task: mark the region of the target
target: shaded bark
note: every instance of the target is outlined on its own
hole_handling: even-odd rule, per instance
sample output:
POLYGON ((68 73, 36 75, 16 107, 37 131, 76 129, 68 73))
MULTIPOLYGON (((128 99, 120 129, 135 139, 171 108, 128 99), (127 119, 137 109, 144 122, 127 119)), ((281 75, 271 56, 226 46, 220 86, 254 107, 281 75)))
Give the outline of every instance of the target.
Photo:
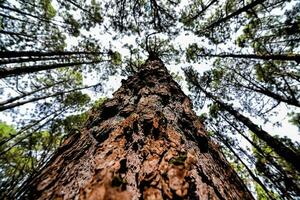
POLYGON ((32 199, 119 199, 125 200, 130 199, 137 199, 166 199, 253 199, 250 193, 219 151, 219 147, 208 138, 203 126, 193 111, 190 100, 181 90, 177 83, 173 81, 162 62, 158 60, 149 60, 134 76, 122 81, 122 87, 114 93, 114 97, 103 104, 100 109, 90 111, 90 117, 85 126, 80 132, 75 133, 68 138, 41 172, 34 177, 32 177, 19 193, 23 198, 32 199))

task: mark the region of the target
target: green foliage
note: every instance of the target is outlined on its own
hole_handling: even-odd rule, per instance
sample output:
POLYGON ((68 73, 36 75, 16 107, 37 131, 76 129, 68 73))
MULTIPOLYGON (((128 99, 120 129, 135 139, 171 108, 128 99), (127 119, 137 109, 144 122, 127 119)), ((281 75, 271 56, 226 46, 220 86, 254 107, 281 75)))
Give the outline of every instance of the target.
MULTIPOLYGON (((28 175, 32 173, 37 170, 39 165, 40 165, 39 160, 45 156, 48 157, 49 153, 56 149, 60 143, 60 137, 51 134, 47 131, 38 131, 33 133, 27 132, 31 137, 27 137, 16 144, 15 143, 20 140, 20 136, 18 136, 6 143, 0 146, 0 150, 1 154, 0 159, 0 177, 2 185, 0 185, 0 191, 4 189, 2 186, 7 184, 11 187, 15 185, 20 185, 24 180, 24 176, 28 175)), ((10 138, 17 133, 16 129, 12 126, 8 125, 2 122, 0 124, 0 141, 4 141, 10 138)))
POLYGON ((207 117, 207 113, 203 113, 197 118, 203 123, 206 121, 208 116, 207 117))
POLYGON ((212 69, 212 83, 213 83, 212 87, 217 88, 221 86, 221 83, 223 78, 225 74, 225 69, 224 69, 220 67, 218 68, 212 69))
POLYGON ((17 132, 16 131, 13 127, 8 125, 4 122, 0 122, 0 131, 1 135, 0 133, 1 140, 8 138, 12 135, 13 135, 17 132))
POLYGON ((170 164, 179 165, 184 165, 184 163, 187 157, 187 154, 186 153, 182 153, 176 157, 170 159, 169 162, 170 164))
POLYGON ((100 5, 95 1, 97 0, 92 0, 91 3, 91 8, 93 15, 93 20, 98 23, 102 23, 103 21, 103 17, 101 15, 101 10, 100 5))
POLYGON ((275 65, 270 63, 266 63, 262 65, 260 64, 256 64, 255 67, 256 75, 258 80, 261 81, 268 82, 272 82, 276 76, 276 72, 278 72, 278 70, 279 69, 275 68, 275 65))
POLYGON ((76 103, 79 106, 83 106, 87 104, 90 100, 90 97, 86 94, 85 94, 80 91, 77 91, 67 94, 64 100, 64 104, 67 106, 72 105, 76 103))
POLYGON ((104 98, 100 98, 95 101, 92 106, 92 109, 96 109, 100 108, 100 107, 107 99, 105 96, 104 98))
POLYGON ((180 75, 179 72, 174 73, 176 72, 171 72, 171 75, 174 80, 180 83, 181 82, 184 80, 183 76, 180 75))
POLYGON ((114 52, 112 52, 110 56, 111 58, 111 62, 115 65, 120 65, 122 62, 122 57, 120 53, 116 51, 114 52))
POLYGON ((69 133, 71 134, 75 132, 79 131, 79 130, 86 121, 88 118, 88 113, 86 112, 83 113, 75 115, 71 115, 60 121, 57 122, 59 123, 55 126, 62 126, 65 133, 69 133))
POLYGON ((52 0, 41 0, 40 3, 42 6, 45 14, 44 14, 46 19, 50 19, 55 17, 56 15, 56 11, 52 4, 51 3, 52 0))
POLYGON ((79 20, 74 19, 73 15, 69 14, 70 13, 65 13, 64 19, 66 23, 66 24, 70 25, 68 29, 69 33, 73 35, 71 36, 78 37, 80 34, 80 30, 81 26, 79 22, 77 21, 79 20))
MULTIPOLYGON (((78 114, 70 115, 63 119, 57 120, 55 124, 53 124, 52 129, 53 130, 57 130, 61 132, 66 136, 69 134, 72 134, 79 131, 83 126, 89 117, 89 113, 88 111, 78 114)), ((101 105, 108 99, 106 98, 100 98, 94 102, 91 107, 92 107, 91 110, 96 110, 101 107, 101 105)), ((87 99, 85 94, 80 94, 82 100, 76 100, 79 104, 79 106, 82 106, 90 101, 89 96, 87 99)), ((77 95, 75 94, 71 96, 74 97, 77 95)), ((71 99, 70 102, 72 101, 71 99)))
POLYGON ((290 123, 298 127, 299 131, 300 129, 300 113, 291 112, 290 114, 289 112, 289 116, 291 117, 289 121, 290 123))
MULTIPOLYGON (((262 188, 259 184, 255 183, 255 187, 256 197, 257 200, 269 200, 270 198, 262 188)), ((279 195, 273 192, 271 194, 274 200, 279 200, 281 199, 279 195)))
POLYGON ((219 112, 221 108, 219 104, 213 103, 210 105, 209 106, 209 115, 213 118, 217 118, 218 114, 218 112, 219 112))
POLYGON ((195 61, 193 62, 197 61, 198 57, 198 54, 197 56, 199 49, 198 45, 194 43, 195 44, 190 44, 186 51, 186 57, 187 61, 192 62, 190 61, 195 61))
MULTIPOLYGON (((300 174, 296 172, 292 166, 279 156, 268 146, 263 142, 258 139, 253 133, 252 135, 253 141, 263 152, 266 156, 262 156, 260 152, 254 147, 253 152, 256 159, 255 166, 258 174, 262 176, 267 183, 268 183, 269 187, 274 187, 279 190, 272 192, 272 196, 276 199, 280 199, 280 195, 284 193, 286 197, 287 196, 291 197, 295 197, 298 195, 295 192, 297 186, 300 182, 300 174), (294 177, 290 180, 286 180, 286 177, 294 177), (275 166, 280 166, 279 168, 275 166), (274 167, 274 163, 276 164, 274 167)), ((288 147, 292 149, 296 152, 300 153, 300 144, 292 142, 292 140, 286 137, 274 136, 282 142, 288 147)), ((266 195, 264 191, 262 191, 260 187, 256 185, 256 190, 258 199, 266 199, 266 195)))

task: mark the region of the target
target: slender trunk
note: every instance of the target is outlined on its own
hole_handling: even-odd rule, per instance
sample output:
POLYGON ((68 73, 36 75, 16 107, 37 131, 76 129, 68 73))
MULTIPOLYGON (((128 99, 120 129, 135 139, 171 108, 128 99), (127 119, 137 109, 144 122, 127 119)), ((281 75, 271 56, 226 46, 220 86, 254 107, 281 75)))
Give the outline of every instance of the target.
POLYGON ((4 19, 7 18, 13 20, 14 20, 22 22, 26 22, 28 24, 36 24, 31 22, 30 22, 27 20, 20 19, 9 15, 3 14, 5 13, 0 13, 0 17, 1 15, 4 19))
POLYGON ((286 146, 276 138, 271 136, 268 132, 264 131, 262 128, 255 124, 248 118, 243 115, 236 110, 230 105, 225 103, 200 86, 200 85, 197 81, 193 81, 196 87, 208 97, 221 106, 221 108, 228 112, 229 113, 251 130, 258 138, 262 140, 269 146, 280 156, 293 166, 299 173, 300 171, 300 162, 297 162, 300 160, 300 156, 298 153, 291 149, 286 146))
POLYGON ((60 91, 53 94, 51 94, 43 96, 35 97, 27 100, 16 102, 11 103, 1 106, 0 107, 0 111, 4 111, 5 110, 14 108, 20 106, 30 103, 36 102, 37 101, 42 100, 53 97, 59 96, 76 91, 81 90, 82 90, 98 86, 101 84, 96 84, 94 85, 86 86, 66 91, 60 91))
MULTIPOLYGON (((243 82, 233 76, 234 81, 232 86, 236 87, 236 85, 240 87, 246 88, 247 90, 254 91, 261 94, 265 95, 274 99, 278 101, 278 102, 282 102, 299 107, 300 107, 300 102, 294 97, 291 98, 289 95, 285 94, 286 91, 281 87, 279 89, 275 83, 273 83, 275 86, 277 91, 282 91, 283 95, 276 93, 273 91, 268 87, 256 81, 252 78, 246 75, 241 74, 239 71, 233 68, 227 68, 227 69, 231 70, 236 74, 242 78, 244 80, 248 82, 249 83, 244 84, 240 84, 243 82)), ((297 76, 296 78, 295 75, 286 73, 285 75, 297 80, 297 76)))
POLYGON ((132 200, 143 199, 147 200, 154 199, 253 199, 245 186, 221 154, 217 145, 210 140, 202 125, 193 111, 190 100, 185 96, 176 82, 175 83, 160 60, 149 60, 135 75, 122 82, 122 87, 114 93, 114 97, 103 104, 101 108, 90 112, 90 117, 85 126, 81 131, 70 136, 59 149, 43 170, 34 177, 30 179, 19 193, 23 198, 32 199, 100 199, 132 200))
POLYGON ((1 68, 0 71, 0 79, 12 76, 16 76, 19 75, 32 73, 47 70, 60 68, 67 67, 78 66, 84 64, 95 64, 101 61, 80 61, 82 62, 63 63, 58 63, 46 65, 40 65, 26 66, 7 68, 1 68))
POLYGON ((49 56, 59 56, 76 55, 97 55, 106 54, 108 53, 98 52, 93 52, 77 51, 79 52, 73 51, 53 51, 49 52, 33 51, 2 51, 4 52, 0 52, 0 58, 7 58, 26 57, 30 57, 34 56, 38 57, 49 56))
POLYGON ((33 91, 29 92, 25 92, 21 95, 14 97, 11 98, 4 101, 1 101, 0 103, 0 107, 18 100, 34 94, 39 92, 43 90, 46 90, 54 86, 61 84, 68 81, 64 80, 62 81, 60 81, 50 85, 44 86, 46 87, 41 87, 33 91))
POLYGON ((218 20, 214 22, 204 29, 211 29, 215 27, 220 25, 220 24, 225 22, 241 14, 242 13, 247 11, 253 8, 258 5, 263 3, 266 0, 255 0, 253 1, 247 5, 241 8, 226 16, 225 17, 218 20))
POLYGON ((278 101, 278 102, 282 102, 299 107, 300 107, 300 103, 297 99, 293 98, 288 98, 273 92, 273 91, 268 90, 267 88, 262 88, 264 87, 254 85, 253 81, 251 84, 255 86, 252 87, 248 85, 244 85, 239 82, 234 83, 241 87, 243 87, 251 91, 254 91, 272 98, 278 101))
POLYGON ((270 199, 274 200, 274 199, 271 194, 269 190, 268 189, 252 171, 248 166, 240 157, 231 146, 227 141, 218 131, 214 130, 214 132, 217 136, 217 137, 233 154, 238 160, 245 168, 253 180, 259 184, 266 193, 270 199))
POLYGON ((10 141, 16 137, 20 135, 26 131, 27 131, 39 124, 46 119, 53 115, 55 115, 61 110, 57 110, 50 113, 51 114, 46 114, 45 116, 41 118, 36 121, 33 121, 33 123, 28 125, 29 126, 26 126, 20 130, 16 133, 15 134, 11 134, 10 137, 0 141, 0 147, 10 141))
POLYGON ((22 58, 4 59, 0 60, 0 65, 6 64, 19 63, 37 62, 48 61, 61 61, 72 60, 76 59, 77 60, 83 57, 69 56, 52 56, 50 57, 36 57, 22 58))
POLYGON ((195 20, 202 15, 203 15, 208 8, 218 1, 219 0, 211 0, 208 4, 203 7, 202 10, 197 13, 193 16, 189 18, 188 17, 188 21, 193 21, 195 20))
POLYGON ((88 10, 84 8, 77 3, 71 0, 65 0, 77 8, 88 14, 91 18, 95 20, 96 22, 100 20, 95 19, 94 15, 92 14, 94 13, 92 13, 88 10))
POLYGON ((277 169, 281 176, 283 176, 286 182, 287 180, 288 184, 289 185, 290 185, 292 189, 293 190, 299 193, 300 193, 300 186, 299 186, 289 177, 288 172, 284 168, 275 161, 273 157, 267 154, 255 143, 251 140, 240 130, 227 118, 223 116, 221 117, 232 127, 241 135, 242 135, 244 139, 245 139, 255 148, 257 152, 256 154, 259 156, 264 158, 272 165, 277 169))
POLYGON ((36 35, 29 35, 22 33, 18 33, 10 31, 0 30, 0 34, 4 34, 7 35, 20 37, 23 38, 21 37, 26 37, 33 40, 34 39, 36 39, 36 35))
MULTIPOLYGON (((34 15, 30 13, 28 13, 18 9, 18 8, 6 6, 2 4, 0 4, 0 8, 5 9, 3 10, 7 10, 20 14, 22 16, 28 16, 38 20, 44 22, 58 26, 64 27, 61 25, 53 23, 58 21, 53 20, 48 20, 44 18, 42 18, 39 16, 34 15)), ((62 24, 64 23, 61 22, 57 22, 62 24)))
POLYGON ((2 151, 0 152, 0 156, 4 155, 6 153, 12 149, 12 148, 16 146, 22 142, 26 139, 29 139, 30 141, 32 134, 33 134, 40 130, 45 126, 55 119, 57 117, 67 110, 67 108, 64 109, 58 112, 55 112, 53 116, 51 117, 53 118, 48 119, 36 128, 32 130, 31 131, 26 133, 25 136, 24 136, 20 138, 15 142, 11 145, 2 151))
POLYGON ((286 54, 280 54, 268 55, 250 54, 200 54, 196 56, 203 57, 215 57, 228 58, 226 57, 232 58, 236 58, 253 59, 270 60, 274 60, 291 61, 295 61, 299 63, 300 61, 300 54, 290 54, 292 55, 286 54))

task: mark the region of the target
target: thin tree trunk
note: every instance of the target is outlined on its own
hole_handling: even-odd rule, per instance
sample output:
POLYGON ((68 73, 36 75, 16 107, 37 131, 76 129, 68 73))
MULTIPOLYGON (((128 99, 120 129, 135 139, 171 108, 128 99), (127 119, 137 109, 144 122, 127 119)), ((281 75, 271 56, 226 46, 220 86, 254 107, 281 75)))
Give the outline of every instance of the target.
POLYGON ((71 0, 64 0, 68 2, 77 8, 88 14, 90 18, 91 17, 94 21, 95 19, 95 23, 96 22, 100 21, 98 20, 94 17, 93 13, 92 13, 88 10, 84 8, 77 3, 71 0))
POLYGON ((59 22, 54 20, 49 20, 42 18, 39 16, 34 15, 30 13, 28 13, 18 9, 18 8, 6 6, 2 4, 0 4, 0 8, 4 9, 5 10, 10 10, 10 11, 18 13, 22 15, 23 16, 28 16, 36 19, 40 21, 44 22, 58 26, 64 27, 61 25, 53 23, 56 22, 63 24, 64 24, 63 22, 59 22))
POLYGON ((62 63, 58 63, 46 65, 40 65, 26 66, 7 68, 0 68, 0 79, 12 76, 15 76, 19 75, 32 73, 47 70, 61 68, 65 67, 69 67, 78 66, 84 64, 95 64, 100 62, 102 61, 79 61, 81 62, 62 63))
POLYGON ((261 94, 265 95, 274 99, 278 101, 278 102, 282 102, 299 107, 300 107, 300 101, 294 98, 288 98, 273 92, 273 91, 268 90, 267 88, 255 85, 254 84, 253 82, 250 83, 254 86, 251 86, 242 84, 239 82, 234 83, 241 87, 243 87, 251 91, 254 91, 261 94))
POLYGON ((84 57, 74 56, 52 56, 50 57, 36 57, 22 58, 4 59, 0 60, 0 65, 16 63, 22 63, 37 62, 52 61, 62 61, 77 60, 82 58, 84 57))
POLYGON ((268 132, 264 131, 262 128, 255 124, 248 118, 243 115, 236 110, 230 105, 225 103, 200 86, 200 85, 197 81, 193 81, 196 87, 208 97, 221 106, 221 108, 225 110, 246 126, 250 130, 260 139, 262 140, 269 146, 280 156, 293 166, 299 173, 300 171, 300 162, 297 162, 300 160, 300 156, 298 153, 286 146, 276 138, 271 136, 268 132))
POLYGON ((208 4, 203 7, 205 8, 202 8, 202 10, 198 12, 193 16, 189 18, 188 17, 188 21, 192 21, 197 19, 199 17, 205 13, 205 11, 215 3, 219 0, 211 0, 208 4))
POLYGON ((188 97, 184 95, 177 83, 173 81, 167 70, 160 60, 149 60, 135 75, 122 82, 122 87, 115 93, 113 98, 104 103, 100 109, 90 111, 90 117, 85 126, 81 131, 70 136, 59 149, 43 170, 25 184, 19 194, 28 199, 107 199, 124 200, 131 199, 135 200, 142 199, 240 199, 247 200, 253 198, 241 180, 223 157, 217 145, 208 138, 203 126, 193 111, 191 103, 188 97))
POLYGON ((29 92, 25 92, 22 94, 18 96, 16 96, 11 98, 0 102, 0 107, 18 100, 34 94, 39 92, 43 90, 46 90, 57 85, 67 82, 66 80, 62 80, 64 81, 60 81, 50 85, 46 85, 45 87, 41 87, 35 90, 29 92))
POLYGON ((19 33, 10 31, 0 30, 0 34, 4 34, 7 35, 20 37, 23 38, 21 37, 26 37, 33 40, 37 38, 36 36, 38 35, 28 35, 23 33, 19 33))
POLYGON ((107 54, 109 53, 99 52, 93 52, 77 51, 79 52, 73 51, 53 51, 49 52, 33 51, 2 51, 4 52, 0 52, 0 58, 7 58, 26 57, 30 57, 34 56, 38 57, 49 56, 59 56, 76 55, 100 55, 107 54))
POLYGON ((224 137, 216 130, 214 130, 214 132, 219 140, 229 149, 238 160, 245 168, 251 177, 256 183, 260 185, 260 186, 266 193, 271 200, 274 200, 270 192, 257 176, 256 176, 244 161, 240 157, 235 151, 224 137))
POLYGON ((0 111, 4 111, 5 110, 14 108, 20 106, 30 103, 32 103, 41 100, 47 99, 53 97, 59 96, 76 91, 87 89, 94 87, 96 87, 100 85, 101 84, 93 84, 95 85, 84 86, 79 88, 75 88, 70 90, 64 91, 60 91, 55 93, 42 96, 36 97, 30 99, 17 102, 10 103, 2 106, 0 106, 0 111))
POLYGON ((263 3, 266 0, 255 0, 245 6, 224 17, 225 18, 222 18, 214 22, 204 29, 211 29, 217 26, 218 26, 223 23, 241 14, 242 13, 247 11, 253 8, 258 5, 263 3))
POLYGON ((10 135, 10 137, 3 140, 0 140, 0 147, 10 141, 16 137, 20 135, 26 131, 30 130, 30 129, 39 124, 46 119, 53 115, 55 115, 61 110, 55 110, 57 111, 53 111, 49 114, 48 114, 41 118, 36 121, 33 121, 33 123, 28 125, 28 126, 23 127, 22 129, 15 133, 10 135))
POLYGON ((249 54, 199 54, 196 56, 203 57, 212 57, 231 58, 235 58, 252 59, 270 60, 274 60, 291 61, 295 61, 299 63, 300 61, 300 54, 290 54, 292 55, 286 54, 279 54, 267 55, 249 54))

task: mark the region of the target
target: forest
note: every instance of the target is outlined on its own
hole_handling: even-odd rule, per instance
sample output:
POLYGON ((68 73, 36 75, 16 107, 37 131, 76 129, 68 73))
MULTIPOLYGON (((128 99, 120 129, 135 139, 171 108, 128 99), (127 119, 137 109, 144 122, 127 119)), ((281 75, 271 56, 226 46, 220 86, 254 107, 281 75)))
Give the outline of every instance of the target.
POLYGON ((0 0, 0 199, 146 199, 230 199, 285 200, 300 199, 300 0, 195 0, 191 1, 167 0, 0 0))

